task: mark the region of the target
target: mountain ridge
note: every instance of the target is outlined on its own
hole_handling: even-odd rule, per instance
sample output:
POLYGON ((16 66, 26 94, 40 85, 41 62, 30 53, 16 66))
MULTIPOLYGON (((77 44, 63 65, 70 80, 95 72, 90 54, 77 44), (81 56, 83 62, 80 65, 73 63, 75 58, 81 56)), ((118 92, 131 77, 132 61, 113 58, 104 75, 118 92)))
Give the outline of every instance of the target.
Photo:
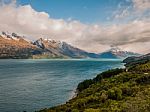
POLYGON ((28 41, 21 36, 19 36, 15 33, 2 32, 0 36, 0 47, 1 45, 0 52, 0 58, 39 58, 37 59, 42 58, 93 58, 98 57, 98 55, 94 53, 90 53, 75 47, 70 45, 65 42, 57 41, 50 39, 45 39, 41 38, 33 42, 32 41, 28 41), (21 55, 23 54, 27 56, 25 56, 21 55), (37 52, 34 52, 35 51, 37 52))
POLYGON ((124 51, 117 47, 112 47, 112 48, 104 52, 100 53, 99 54, 102 59, 103 57, 106 58, 115 58, 116 59, 121 58, 125 58, 133 56, 139 56, 140 54, 132 52, 126 51, 124 51))
POLYGON ((0 47, 1 45, 0 52, 0 58, 16 58, 14 59, 20 58, 18 59, 25 58, 37 58, 35 59, 48 58, 114 58, 112 59, 124 58, 128 56, 132 56, 129 54, 133 54, 137 55, 136 53, 120 51, 119 48, 113 48, 105 52, 97 54, 95 53, 91 53, 73 46, 65 42, 48 39, 40 38, 32 42, 33 41, 28 40, 23 36, 19 36, 18 34, 14 33, 5 32, 1 32, 0 37, 0 47))
POLYGON ((143 64, 149 61, 150 61, 150 53, 143 55, 138 57, 136 56, 129 57, 123 60, 124 63, 127 63, 125 65, 126 67, 131 66, 133 66, 134 64, 134 66, 140 63, 141 64, 143 64))

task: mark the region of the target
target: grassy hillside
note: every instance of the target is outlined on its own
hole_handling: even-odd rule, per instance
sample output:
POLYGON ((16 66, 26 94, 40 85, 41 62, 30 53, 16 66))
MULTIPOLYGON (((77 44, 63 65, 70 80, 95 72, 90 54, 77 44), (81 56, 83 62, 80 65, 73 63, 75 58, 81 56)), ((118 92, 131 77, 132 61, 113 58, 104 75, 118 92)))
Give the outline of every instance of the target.
POLYGON ((69 101, 65 104, 50 108, 41 110, 40 112, 150 112, 150 62, 147 62, 143 64, 136 64, 135 66, 131 66, 127 69, 129 70, 123 69, 117 69, 109 70, 100 74, 97 75, 94 79, 86 80, 80 83, 77 88, 78 92, 77 96, 69 101))

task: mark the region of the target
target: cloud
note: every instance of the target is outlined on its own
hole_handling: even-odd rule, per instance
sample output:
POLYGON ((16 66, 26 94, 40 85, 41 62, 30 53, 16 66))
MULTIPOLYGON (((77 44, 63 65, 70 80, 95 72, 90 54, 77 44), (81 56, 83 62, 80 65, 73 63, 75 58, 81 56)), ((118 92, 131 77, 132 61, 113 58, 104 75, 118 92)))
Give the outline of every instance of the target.
POLYGON ((127 51, 133 51, 141 53, 149 53, 150 51, 150 42, 143 42, 145 43, 142 42, 138 42, 133 44, 128 44, 120 46, 121 48, 127 51))
POLYGON ((150 13, 150 0, 126 0, 125 2, 121 2, 118 4, 118 8, 114 13, 114 17, 115 19, 134 18, 136 17, 137 19, 140 18, 141 18, 146 15, 143 15, 146 13, 149 17, 150 13))
POLYGON ((14 0, 0 0, 0 5, 8 5, 6 4, 12 5, 16 5, 16 2, 18 1, 14 0))
POLYGON ((85 50, 87 50, 91 52, 101 52, 106 50, 110 48, 110 46, 118 46, 124 49, 130 50, 130 51, 134 51, 144 53, 149 52, 149 47, 144 47, 144 45, 150 46, 149 45, 144 43, 150 43, 150 22, 149 18, 146 18, 141 20, 137 20, 131 21, 127 23, 121 24, 114 24, 107 26, 103 26, 99 24, 90 24, 92 25, 82 23, 79 21, 71 19, 69 19, 66 21, 62 19, 55 19, 50 17, 48 13, 42 12, 38 12, 35 10, 29 5, 20 6, 16 6, 14 1, 14 3, 12 4, 4 4, 0 6, 0 30, 2 31, 6 31, 19 33, 28 37, 29 38, 34 40, 40 38, 40 37, 49 38, 57 40, 65 41, 69 43, 85 50), (127 45, 128 46, 130 47, 127 49, 127 45), (136 49, 139 48, 139 50, 136 49))
POLYGON ((132 0, 133 4, 133 6, 136 10, 140 11, 144 11, 150 9, 150 0, 132 0))
POLYGON ((119 13, 117 10, 115 17, 115 19, 121 19, 128 16, 130 13, 129 9, 131 8, 129 7, 128 7, 124 9, 119 11, 119 13))

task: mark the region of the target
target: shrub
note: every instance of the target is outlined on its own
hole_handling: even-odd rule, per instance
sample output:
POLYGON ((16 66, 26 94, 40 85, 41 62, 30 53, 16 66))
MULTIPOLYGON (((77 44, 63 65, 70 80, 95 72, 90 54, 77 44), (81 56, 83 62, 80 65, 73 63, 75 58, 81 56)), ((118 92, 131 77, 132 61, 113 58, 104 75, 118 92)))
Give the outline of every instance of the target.
POLYGON ((144 75, 136 79, 136 82, 139 84, 149 84, 150 82, 150 75, 144 75))
POLYGON ((104 103, 108 98, 107 92, 105 91, 103 91, 100 97, 101 101, 104 103))
POLYGON ((77 109, 73 109, 72 112, 81 112, 77 109))
POLYGON ((91 109, 85 109, 85 111, 83 112, 102 112, 98 109, 94 109, 90 108, 91 109))
POLYGON ((104 78, 109 78, 113 76, 118 75, 118 74, 123 72, 125 70, 123 69, 115 68, 117 69, 113 69, 103 72, 95 77, 93 80, 97 82, 102 80, 104 78))
POLYGON ((110 99, 117 100, 121 100, 122 98, 122 90, 116 87, 113 88, 108 90, 108 98, 110 99))
POLYGON ((78 84, 77 89, 79 91, 81 91, 87 88, 92 84, 95 82, 91 79, 88 80, 86 80, 78 84))
POLYGON ((79 92, 80 92, 85 89, 86 89, 91 85, 95 83, 100 81, 105 78, 109 78, 123 72, 125 70, 123 69, 115 68, 117 69, 114 69, 103 72, 95 77, 92 81, 92 79, 86 80, 85 80, 82 82, 78 84, 77 89, 79 92))

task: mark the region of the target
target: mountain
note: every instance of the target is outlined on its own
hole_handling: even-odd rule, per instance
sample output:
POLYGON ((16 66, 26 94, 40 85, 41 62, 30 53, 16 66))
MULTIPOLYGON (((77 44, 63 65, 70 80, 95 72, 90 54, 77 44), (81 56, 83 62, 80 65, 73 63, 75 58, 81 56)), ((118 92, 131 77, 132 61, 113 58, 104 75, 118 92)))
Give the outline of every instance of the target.
POLYGON ((66 57, 75 58, 97 58, 100 56, 94 53, 89 53, 85 51, 70 45, 71 44, 69 44, 65 42, 57 41, 50 39, 43 39, 41 38, 39 39, 33 43, 35 45, 43 49, 53 53, 60 56, 64 57, 68 58, 66 57))
POLYGON ((118 48, 118 47, 114 47, 109 50, 105 52, 99 53, 99 57, 102 58, 116 58, 114 59, 122 58, 126 58, 130 56, 139 56, 140 54, 127 51, 124 51, 118 48))
POLYGON ((135 65, 139 64, 143 64, 149 61, 150 61, 150 53, 148 53, 148 54, 137 57, 134 56, 130 57, 127 58, 122 61, 127 64, 124 66, 128 66, 126 67, 135 65))
POLYGON ((83 50, 75 47, 65 42, 58 41, 50 39, 45 39, 41 38, 33 42, 28 40, 23 36, 19 36, 18 34, 14 33, 5 32, 1 32, 0 35, 0 58, 37 58, 35 59, 44 58, 114 58, 112 59, 125 58, 131 56, 138 56, 139 54, 131 52, 125 51, 123 51, 116 47, 112 48, 109 50, 105 52, 98 54, 94 53, 90 53, 83 50))
POLYGON ((75 47, 65 42, 57 41, 50 39, 45 39, 41 38, 33 42, 29 41, 24 37, 23 36, 19 36, 15 33, 3 32, 1 32, 0 37, 0 58, 36 58, 99 58, 99 55, 94 53, 90 53, 75 47))
POLYGON ((21 58, 28 58, 32 57, 32 55, 40 54, 42 53, 41 49, 40 49, 36 46, 34 46, 31 42, 26 40, 26 39, 23 38, 25 37, 18 36, 18 35, 14 33, 2 32, 0 35, 0 58, 18 58, 16 59, 21 58))

